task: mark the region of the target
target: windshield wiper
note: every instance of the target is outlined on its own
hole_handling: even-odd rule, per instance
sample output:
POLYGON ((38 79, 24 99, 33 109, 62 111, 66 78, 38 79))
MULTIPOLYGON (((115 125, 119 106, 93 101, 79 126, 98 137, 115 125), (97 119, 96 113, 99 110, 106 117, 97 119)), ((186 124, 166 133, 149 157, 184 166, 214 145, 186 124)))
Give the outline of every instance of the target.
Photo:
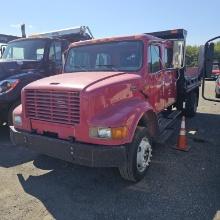
POLYGON ((101 67, 106 67, 112 69, 110 70, 118 71, 117 67, 116 69, 114 65, 110 64, 101 64, 99 65, 95 65, 101 67))

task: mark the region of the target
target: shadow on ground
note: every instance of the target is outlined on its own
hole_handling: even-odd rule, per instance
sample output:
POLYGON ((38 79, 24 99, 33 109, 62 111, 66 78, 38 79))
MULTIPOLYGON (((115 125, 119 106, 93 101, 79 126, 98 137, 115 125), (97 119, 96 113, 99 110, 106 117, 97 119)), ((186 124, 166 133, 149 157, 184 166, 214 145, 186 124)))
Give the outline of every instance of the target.
MULTIPOLYGON (((219 146, 220 148, 220 115, 214 114, 197 113, 195 118, 188 120, 187 126, 188 130, 188 132, 193 131, 195 132, 189 133, 188 134, 189 136, 193 141, 202 143, 204 142, 208 142, 216 146, 219 146)), ((220 108, 219 111, 220 113, 220 108)))
POLYGON ((101 219, 99 220, 112 219, 191 219, 195 220, 212 219, 216 211, 220 206, 220 193, 219 189, 220 181, 220 177, 219 173, 220 167, 219 127, 220 121, 220 115, 198 114, 196 118, 187 120, 187 128, 196 130, 194 136, 190 135, 189 142, 192 148, 188 153, 176 151, 171 148, 175 143, 177 136, 173 135, 165 145, 157 145, 154 150, 154 154, 152 164, 144 180, 135 184, 127 182, 121 179, 117 169, 95 169, 77 166, 58 160, 44 156, 40 156, 27 150, 10 146, 0 147, 0 166, 8 167, 23 163, 27 161, 34 160, 34 165, 40 169, 51 170, 44 174, 39 176, 29 176, 26 180, 21 173, 17 174, 19 181, 25 192, 41 201, 54 218, 59 220, 72 219, 101 219), (202 142, 195 141, 197 137, 201 137, 205 140, 202 142), (209 129, 211 125, 216 129, 209 129))
POLYGON ((2 126, 1 124, 0 129, 0 143, 8 143, 10 141, 9 134, 9 128, 6 126, 2 126))
POLYGON ((220 149, 218 143, 219 130, 211 130, 209 126, 218 127, 220 123, 220 115, 198 114, 196 119, 190 119, 186 121, 189 129, 196 129, 196 132, 189 141, 192 148, 189 153, 176 151, 171 148, 175 143, 177 136, 173 136, 165 145, 158 145, 154 150, 154 159, 145 179, 137 184, 129 183, 121 179, 117 169, 94 169, 72 165, 61 161, 42 156, 37 157, 34 161, 35 166, 42 169, 53 170, 40 176, 31 176, 25 180, 21 174, 18 174, 18 178, 25 192, 39 199, 45 206, 55 219, 119 219, 182 219, 194 219, 192 220, 212 219, 216 211, 220 205, 220 194, 219 190, 220 178, 219 174, 220 166, 220 149), (204 141, 198 144, 198 138, 203 137, 204 141))
POLYGON ((27 162, 31 161, 36 157, 36 153, 33 152, 27 149, 16 147, 12 145, 10 141, 9 128, 6 126, 0 126, 0 167, 4 167, 6 168, 13 167, 17 165, 23 164, 27 162))

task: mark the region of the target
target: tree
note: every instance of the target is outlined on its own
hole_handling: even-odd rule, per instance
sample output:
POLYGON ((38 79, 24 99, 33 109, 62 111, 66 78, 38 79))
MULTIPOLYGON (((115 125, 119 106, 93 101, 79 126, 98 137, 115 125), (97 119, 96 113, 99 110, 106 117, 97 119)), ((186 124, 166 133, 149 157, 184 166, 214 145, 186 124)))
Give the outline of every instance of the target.
POLYGON ((186 48, 186 66, 191 67, 198 66, 198 62, 199 50, 199 46, 194 46, 188 45, 186 48))
POLYGON ((220 60, 220 41, 216 42, 215 41, 214 54, 214 58, 218 60, 220 60))
MULTIPOLYGON (((186 66, 191 67, 199 66, 198 65, 198 60, 200 47, 198 46, 194 46, 188 45, 186 48, 186 66)), ((220 63, 220 41, 216 41, 218 42, 213 42, 215 43, 214 50, 214 60, 218 60, 220 63)))

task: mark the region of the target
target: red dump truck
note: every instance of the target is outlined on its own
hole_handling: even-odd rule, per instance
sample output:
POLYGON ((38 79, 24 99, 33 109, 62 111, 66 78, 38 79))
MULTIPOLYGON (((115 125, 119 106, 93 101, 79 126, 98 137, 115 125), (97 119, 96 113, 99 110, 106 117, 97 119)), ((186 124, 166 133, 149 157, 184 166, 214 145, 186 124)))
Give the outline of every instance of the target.
POLYGON ((10 125, 12 124, 12 113, 15 108, 20 105, 21 91, 23 87, 32 82, 45 77, 62 73, 63 63, 62 54, 68 47, 70 43, 82 40, 87 40, 92 38, 90 29, 86 26, 82 26, 71 28, 33 35, 26 37, 24 27, 22 25, 22 38, 11 36, 0 35, 0 42, 8 42, 6 47, 1 46, 1 51, 4 52, 0 61, 0 126, 6 122, 10 125), (13 41, 15 38, 19 38, 13 41), (9 43, 8 40, 12 40, 9 43))
POLYGON ((185 114, 194 117, 198 103, 200 80, 200 72, 197 68, 187 70, 185 66, 185 41, 187 32, 182 29, 173 30, 130 36, 88 40, 71 44, 66 55, 66 59, 63 74, 42 79, 31 83, 22 90, 22 104, 13 111, 14 126, 10 126, 11 139, 14 144, 28 148, 47 155, 77 164, 93 167, 118 167, 122 177, 131 181, 138 181, 143 178, 151 162, 153 141, 162 139, 168 135, 170 126, 176 119, 183 109, 183 103, 185 103, 185 114))

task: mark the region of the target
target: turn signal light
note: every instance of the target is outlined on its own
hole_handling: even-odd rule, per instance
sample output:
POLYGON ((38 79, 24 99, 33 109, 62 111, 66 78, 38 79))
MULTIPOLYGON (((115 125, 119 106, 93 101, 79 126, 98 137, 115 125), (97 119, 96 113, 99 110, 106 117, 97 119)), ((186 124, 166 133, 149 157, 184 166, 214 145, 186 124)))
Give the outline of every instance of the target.
POLYGON ((116 128, 112 128, 112 138, 115 139, 122 139, 126 137, 127 135, 127 131, 128 133, 127 127, 120 127, 116 128))
POLYGON ((127 127, 119 127, 115 128, 103 127, 92 127, 89 129, 89 133, 90 137, 105 139, 122 139, 126 137, 128 132, 128 131, 127 127))

